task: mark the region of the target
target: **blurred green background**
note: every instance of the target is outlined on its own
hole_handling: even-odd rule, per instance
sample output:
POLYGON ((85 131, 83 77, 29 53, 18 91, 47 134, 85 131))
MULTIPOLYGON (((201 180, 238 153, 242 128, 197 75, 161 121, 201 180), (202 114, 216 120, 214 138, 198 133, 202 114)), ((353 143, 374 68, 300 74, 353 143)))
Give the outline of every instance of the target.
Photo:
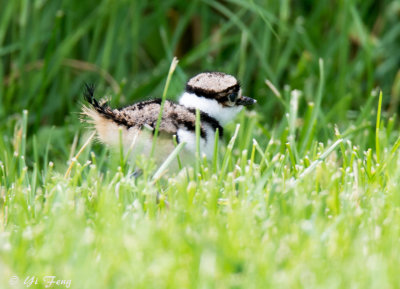
POLYGON ((397 116, 400 93, 400 1, 343 0, 297 1, 221 1, 205 0, 201 1, 21 0, 0 0, 0 288, 17 288, 8 283, 10 276, 27 277, 44 273, 72 279, 74 288, 140 288, 399 288, 400 197, 398 193, 400 140, 397 116), (180 59, 167 98, 177 99, 189 77, 201 71, 224 71, 238 76, 246 94, 259 100, 253 111, 245 110, 226 130, 226 140, 230 139, 237 123, 241 124, 235 145, 219 147, 224 155, 212 170, 205 162, 200 176, 182 176, 155 183, 146 178, 132 179, 124 168, 124 157, 119 159, 98 143, 84 150, 68 177, 68 163, 85 142, 88 125, 80 123, 83 83, 97 84, 97 97, 112 96, 112 106, 121 106, 142 99, 161 96, 173 55, 180 59), (383 92, 382 117, 378 117, 378 90, 383 92), (294 89, 301 93, 297 109, 294 89), (376 130, 376 119, 382 120, 376 130))
POLYGON ((113 105, 119 106, 150 97, 160 97, 172 57, 177 56, 180 61, 168 94, 169 98, 176 99, 190 76, 202 71, 221 71, 237 75, 246 94, 258 100, 257 111, 263 128, 267 131, 280 123, 289 102, 290 89, 302 90, 299 114, 300 119, 306 112, 308 103, 315 101, 319 78, 318 59, 323 59, 325 79, 318 127, 316 132, 321 141, 326 141, 328 133, 323 131, 329 128, 331 136, 333 123, 345 130, 351 121, 355 122, 374 88, 378 87, 383 91, 384 99, 383 111, 396 114, 400 90, 400 1, 333 1, 329 0, 313 1, 212 1, 180 1, 176 0, 154 1, 90 1, 2 0, 0 14, 0 129, 3 135, 12 134, 15 123, 24 108, 29 111, 29 135, 37 134, 40 140, 50 135, 49 128, 55 126, 51 133, 60 141, 59 151, 65 151, 79 125, 79 115, 83 82, 94 82, 97 86, 97 97, 111 96, 113 105), (266 78, 283 94, 279 99, 265 83, 266 78))

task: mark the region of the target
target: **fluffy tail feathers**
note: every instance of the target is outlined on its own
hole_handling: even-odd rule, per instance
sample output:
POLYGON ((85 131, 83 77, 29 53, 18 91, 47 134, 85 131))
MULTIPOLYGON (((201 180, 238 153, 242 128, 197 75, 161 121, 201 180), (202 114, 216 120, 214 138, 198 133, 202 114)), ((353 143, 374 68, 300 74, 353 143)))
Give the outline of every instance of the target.
POLYGON ((102 101, 98 101, 94 96, 95 85, 85 83, 85 89, 83 95, 85 100, 89 103, 90 107, 83 107, 83 114, 89 116, 94 122, 96 121, 95 114, 97 114, 97 118, 100 117, 105 118, 119 125, 129 128, 133 125, 127 122, 121 115, 121 112, 117 109, 112 109, 108 106, 108 102, 106 100, 102 101))
POLYGON ((84 99, 89 105, 83 105, 82 110, 82 115, 84 116, 84 120, 92 125, 96 129, 98 140, 111 146, 116 146, 120 145, 121 134, 122 132, 122 143, 124 147, 124 151, 130 151, 135 144, 135 152, 147 151, 143 148, 149 148, 148 142, 138 140, 136 145, 136 141, 140 133, 139 129, 136 129, 125 120, 119 109, 111 109, 106 101, 98 101, 94 96, 94 92, 95 88, 93 84, 85 84, 85 89, 83 95, 84 99))
MULTIPOLYGON (((85 89, 83 94, 85 101, 89 103, 90 107, 92 108, 99 113, 108 118, 114 119, 115 115, 115 114, 108 105, 106 101, 99 103, 95 97, 94 98, 95 85, 93 84, 89 84, 85 83, 85 89)), ((91 109, 89 108, 88 108, 86 109, 91 109)), ((86 115, 85 111, 84 112, 86 115)))
POLYGON ((82 109, 83 121, 84 121, 92 125, 97 130, 98 139, 102 142, 112 145, 117 144, 119 139, 119 135, 118 128, 120 124, 118 120, 118 110, 112 110, 108 105, 106 101, 102 102, 97 100, 94 96, 95 86, 92 84, 85 84, 85 88, 83 94, 84 99, 89 105, 83 105, 82 109))

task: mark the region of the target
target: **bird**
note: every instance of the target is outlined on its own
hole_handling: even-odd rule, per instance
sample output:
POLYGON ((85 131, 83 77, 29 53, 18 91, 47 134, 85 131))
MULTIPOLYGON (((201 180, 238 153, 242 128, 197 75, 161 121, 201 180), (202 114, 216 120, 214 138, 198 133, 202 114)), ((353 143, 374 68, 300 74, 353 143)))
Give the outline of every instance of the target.
MULTIPOLYGON (((205 155, 207 159, 211 159, 214 153, 214 142, 217 129, 220 138, 224 132, 223 126, 232 120, 244 107, 255 104, 257 100, 243 95, 240 83, 234 76, 221 72, 204 72, 196 75, 187 81, 184 91, 181 95, 178 103, 165 99, 154 155, 156 163, 162 163, 174 149, 177 143, 185 142, 184 151, 185 158, 193 160, 196 152, 196 109, 199 109, 200 119, 200 154, 205 155)), ((85 120, 94 126, 99 141, 112 147, 118 147, 120 143, 120 134, 121 132, 123 149, 132 153, 132 157, 142 154, 149 157, 153 145, 154 135, 162 103, 160 98, 143 101, 124 107, 116 109, 111 108, 107 102, 95 99, 95 85, 85 84, 84 98, 87 103, 81 110, 85 120)))

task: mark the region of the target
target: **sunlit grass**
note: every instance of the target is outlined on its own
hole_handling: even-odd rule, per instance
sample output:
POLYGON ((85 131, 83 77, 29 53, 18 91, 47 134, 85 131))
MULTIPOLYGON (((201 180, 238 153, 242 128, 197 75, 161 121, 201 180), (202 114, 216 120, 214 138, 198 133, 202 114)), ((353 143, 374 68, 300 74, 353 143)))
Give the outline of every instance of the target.
MULTIPOLYGON (((72 287, 120 288, 133 285, 138 288, 207 287, 241 288, 271 286, 319 288, 331 286, 335 288, 351 284, 367 288, 385 284, 396 284, 396 270, 391 270, 399 265, 400 253, 393 244, 399 237, 400 231, 397 222, 399 201, 397 180, 399 176, 398 141, 382 151, 381 158, 382 168, 377 161, 375 147, 364 152, 348 138, 335 140, 334 132, 326 145, 313 138, 309 150, 295 158, 291 156, 290 134, 287 135, 285 150, 281 152, 281 141, 271 141, 267 147, 261 147, 255 139, 251 151, 239 150, 241 139, 237 137, 242 131, 240 125, 228 145, 219 148, 225 156, 219 159, 217 172, 213 171, 212 163, 202 162, 196 176, 193 169, 162 179, 158 178, 172 160, 161 167, 152 181, 143 177, 133 178, 120 167, 118 154, 105 155, 83 154, 71 164, 66 175, 50 162, 44 172, 26 168, 23 144, 26 122, 21 117, 21 125, 17 124, 13 148, 7 148, 5 152, 18 148, 20 153, 6 155, 9 160, 1 163, 2 181, 2 227, 0 252, 2 257, 2 286, 8 286, 9 277, 17 276, 22 283, 27 276, 37 276, 44 287, 44 276, 56 276, 60 279, 72 280, 72 287), (36 181, 37 173, 45 184, 36 181)), ((388 129, 381 126, 381 133, 388 129)), ((255 132, 254 138, 262 137, 255 132)))

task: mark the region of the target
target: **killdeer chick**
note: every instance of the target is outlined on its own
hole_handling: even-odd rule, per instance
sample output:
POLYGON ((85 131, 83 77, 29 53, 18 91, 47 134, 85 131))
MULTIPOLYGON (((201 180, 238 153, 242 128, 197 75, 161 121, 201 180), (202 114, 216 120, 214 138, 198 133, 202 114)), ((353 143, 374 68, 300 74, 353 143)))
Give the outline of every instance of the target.
MULTIPOLYGON (((165 100, 154 157, 159 162, 164 160, 174 148, 173 135, 175 135, 178 143, 185 142, 185 155, 191 155, 190 160, 196 153, 196 136, 195 132, 196 120, 196 108, 200 113, 200 152, 210 158, 212 157, 216 130, 219 129, 219 136, 223 136, 223 126, 234 118, 243 107, 254 104, 256 100, 242 95, 242 91, 238 80, 233 76, 219 72, 205 72, 195 76, 187 82, 185 91, 180 98, 179 104, 168 100, 165 100)), ((84 96, 89 105, 83 107, 83 114, 89 117, 89 122, 93 124, 101 142, 113 146, 118 146, 120 141, 119 129, 122 128, 122 139, 124 151, 131 151, 135 156, 139 154, 149 155, 151 150, 153 138, 161 105, 161 99, 157 99, 140 102, 120 109, 112 109, 105 103, 98 102, 94 96, 94 86, 86 85, 84 96)))

